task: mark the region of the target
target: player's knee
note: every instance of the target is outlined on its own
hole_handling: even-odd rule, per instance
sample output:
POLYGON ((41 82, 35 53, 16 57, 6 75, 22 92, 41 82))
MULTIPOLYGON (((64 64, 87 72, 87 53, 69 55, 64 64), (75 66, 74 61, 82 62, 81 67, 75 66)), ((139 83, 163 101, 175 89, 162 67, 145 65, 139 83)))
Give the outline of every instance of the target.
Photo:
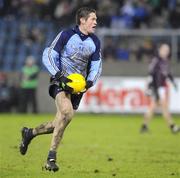
POLYGON ((169 113, 166 111, 165 111, 162 113, 164 118, 169 119, 170 117, 169 113))
POLYGON ((65 107, 61 108, 61 114, 65 116, 66 120, 70 121, 72 118, 74 114, 73 108, 69 106, 67 107, 65 107))

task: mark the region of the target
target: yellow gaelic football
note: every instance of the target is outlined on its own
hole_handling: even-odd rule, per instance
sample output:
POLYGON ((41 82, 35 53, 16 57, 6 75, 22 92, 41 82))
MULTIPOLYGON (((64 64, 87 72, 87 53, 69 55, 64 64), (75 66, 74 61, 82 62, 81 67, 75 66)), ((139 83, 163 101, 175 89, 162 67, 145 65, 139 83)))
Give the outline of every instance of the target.
POLYGON ((86 82, 84 76, 81 76, 83 75, 76 73, 72 73, 74 74, 69 74, 71 75, 67 76, 67 78, 72 80, 72 82, 68 82, 67 85, 72 88, 73 88, 73 93, 76 94, 81 92, 85 90, 86 82))

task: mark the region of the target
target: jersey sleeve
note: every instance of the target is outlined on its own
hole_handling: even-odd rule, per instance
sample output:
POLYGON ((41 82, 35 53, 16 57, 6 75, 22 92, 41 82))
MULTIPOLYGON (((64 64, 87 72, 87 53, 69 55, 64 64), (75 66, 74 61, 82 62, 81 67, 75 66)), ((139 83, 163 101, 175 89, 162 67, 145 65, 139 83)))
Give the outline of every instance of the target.
POLYGON ((100 45, 100 41, 98 40, 96 45, 96 49, 94 53, 92 54, 91 59, 89 65, 89 72, 87 78, 87 80, 89 80, 93 82, 93 86, 94 85, 100 76, 102 72, 102 61, 101 54, 100 45))
POLYGON ((51 75, 55 75, 59 70, 59 69, 55 62, 56 61, 59 59, 59 55, 56 51, 49 47, 48 47, 46 48, 45 49, 43 53, 42 60, 42 61, 44 65, 47 69, 51 75))
POLYGON ((44 65, 47 69, 51 75, 55 75, 58 71, 61 71, 61 62, 60 60, 61 56, 61 52, 64 47, 64 46, 67 42, 67 35, 66 31, 63 31, 59 33, 49 47, 45 48, 44 53, 43 51, 42 61, 44 65))

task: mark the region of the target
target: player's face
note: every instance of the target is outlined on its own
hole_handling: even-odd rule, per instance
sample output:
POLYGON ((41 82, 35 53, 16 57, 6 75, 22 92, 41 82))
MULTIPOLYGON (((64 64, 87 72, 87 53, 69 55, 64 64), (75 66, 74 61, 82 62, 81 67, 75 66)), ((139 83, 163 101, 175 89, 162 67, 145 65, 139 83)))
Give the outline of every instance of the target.
POLYGON ((83 18, 82 19, 81 24, 83 28, 84 33, 86 34, 90 34, 95 32, 95 30, 97 23, 97 17, 95 13, 90 13, 87 19, 83 18))
POLYGON ((159 49, 159 55, 162 59, 166 60, 168 57, 170 53, 170 47, 166 44, 165 44, 161 45, 161 47, 159 49))

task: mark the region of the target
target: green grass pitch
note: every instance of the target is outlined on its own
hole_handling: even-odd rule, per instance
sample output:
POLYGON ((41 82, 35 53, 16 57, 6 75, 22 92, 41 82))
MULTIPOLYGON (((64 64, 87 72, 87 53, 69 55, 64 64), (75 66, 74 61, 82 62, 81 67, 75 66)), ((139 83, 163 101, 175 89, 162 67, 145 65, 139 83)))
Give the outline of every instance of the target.
MULTIPOLYGON (((151 123, 151 133, 147 134, 140 134, 139 129, 142 119, 142 115, 127 115, 83 114, 77 114, 66 130, 63 140, 59 148, 58 155, 58 163, 60 166, 60 171, 55 173, 42 170, 42 167, 45 163, 51 139, 51 135, 45 135, 35 138, 30 145, 27 155, 21 156, 18 149, 20 141, 20 129, 24 126, 34 127, 39 124, 52 119, 54 115, 32 115, 0 114, 0 177, 3 178, 109 178, 113 177, 122 178, 180 178, 180 134, 176 135, 171 134, 164 120, 158 115, 151 123)), ((180 119, 176 116, 175 121, 180 125, 180 119)))

